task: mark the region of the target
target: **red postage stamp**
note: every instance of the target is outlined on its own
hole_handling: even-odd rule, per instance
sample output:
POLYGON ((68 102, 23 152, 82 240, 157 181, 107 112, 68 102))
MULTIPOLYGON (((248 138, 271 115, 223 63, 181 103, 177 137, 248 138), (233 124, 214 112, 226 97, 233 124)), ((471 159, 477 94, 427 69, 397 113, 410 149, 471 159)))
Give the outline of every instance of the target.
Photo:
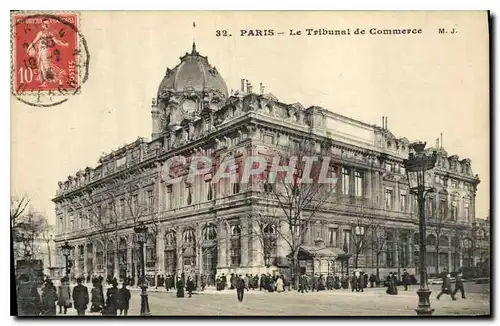
POLYGON ((68 94, 78 89, 80 85, 78 54, 78 13, 56 13, 48 15, 37 14, 33 15, 20 13, 13 16, 12 72, 14 93, 19 94, 30 92, 46 92, 68 94))

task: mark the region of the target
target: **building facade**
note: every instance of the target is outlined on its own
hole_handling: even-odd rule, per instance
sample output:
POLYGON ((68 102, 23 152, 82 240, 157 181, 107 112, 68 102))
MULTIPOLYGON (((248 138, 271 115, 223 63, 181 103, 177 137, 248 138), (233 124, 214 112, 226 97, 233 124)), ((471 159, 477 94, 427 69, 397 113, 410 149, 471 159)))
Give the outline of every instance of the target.
MULTIPOLYGON (((165 182, 162 174, 164 161, 174 156, 208 155, 220 163, 227 157, 234 158, 239 170, 246 157, 259 155, 272 148, 292 148, 307 139, 319 154, 331 157, 330 172, 337 177, 334 199, 319 212, 308 226, 303 246, 320 243, 331 252, 311 261, 312 271, 323 274, 340 271, 334 255, 355 250, 352 242, 357 212, 382 223, 387 234, 381 251, 368 244, 358 255, 357 266, 370 273, 378 265, 381 275, 418 265, 418 223, 416 200, 409 191, 403 162, 408 156, 410 140, 396 137, 384 126, 370 125, 335 113, 317 106, 305 108, 299 103, 285 104, 261 87, 258 92, 253 92, 251 84, 243 79, 239 90, 229 92, 224 79, 193 44, 192 51, 181 57, 179 64, 172 69, 167 69, 151 106, 152 126, 152 140, 141 138, 100 158, 97 167, 88 167, 60 182, 54 199, 57 221, 56 246, 60 247, 66 240, 73 245, 74 275, 111 274, 116 276, 137 275, 140 253, 133 228, 141 221, 148 226, 150 234, 144 248, 147 274, 206 274, 210 283, 216 274, 257 273, 286 270, 289 251, 286 242, 271 225, 259 228, 258 212, 269 210, 269 197, 259 182, 233 183, 223 179, 212 184, 213 175, 209 173, 175 184, 165 182), (264 242, 253 236, 257 229, 262 230, 264 242), (266 261, 263 252, 271 252, 271 259, 266 261)), ((429 274, 445 267, 452 271, 466 263, 461 246, 475 219, 475 197, 479 178, 473 174, 470 160, 449 154, 437 143, 438 158, 436 166, 427 176, 427 183, 436 187, 436 192, 428 197, 426 213, 429 218, 427 257, 429 274)))

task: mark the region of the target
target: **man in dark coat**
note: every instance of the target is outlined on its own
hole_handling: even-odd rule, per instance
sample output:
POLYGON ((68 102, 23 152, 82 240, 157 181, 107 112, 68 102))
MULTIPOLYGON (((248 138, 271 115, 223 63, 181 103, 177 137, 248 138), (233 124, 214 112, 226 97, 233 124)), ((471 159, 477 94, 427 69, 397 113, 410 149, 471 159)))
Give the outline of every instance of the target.
POLYGON ((190 298, 192 297, 192 293, 195 288, 195 286, 193 280, 191 276, 188 276, 186 283, 186 289, 188 293, 188 297, 190 298))
POLYGON ((81 278, 77 278, 77 285, 73 288, 72 295, 73 300, 74 304, 74 307, 77 311, 77 315, 81 316, 85 315, 85 311, 89 302, 89 294, 88 289, 86 286, 82 285, 82 280, 81 278))
POLYGON ((462 276, 463 278, 463 274, 461 271, 456 275, 455 289, 453 293, 453 295, 454 297, 459 290, 460 290, 462 299, 466 299, 465 294, 463 282, 462 276))
POLYGON ((407 272, 405 268, 403 271, 402 279, 405 291, 407 291, 410 284, 410 276, 408 272, 407 272))
POLYGON ((242 302, 243 300, 245 288, 245 281, 241 275, 238 275, 240 276, 235 278, 237 278, 236 283, 237 298, 239 302, 242 302))
POLYGON ((363 273, 365 272, 361 272, 358 279, 358 286, 357 291, 359 291, 364 292, 364 288, 366 288, 366 274, 363 273))
POLYGON ((312 292, 314 292, 314 290, 318 291, 318 278, 317 274, 315 274, 312 279, 311 293, 312 292))
POLYGON ((129 304, 131 296, 130 290, 126 288, 127 284, 126 282, 123 282, 122 288, 118 290, 117 301, 117 308, 119 311, 119 313, 120 317, 123 313, 125 317, 126 316, 128 315, 129 304))
POLYGON ((223 285, 223 289, 225 289, 227 285, 227 278, 224 273, 223 273, 221 277, 222 285, 223 285))
POLYGON ((441 292, 437 295, 436 299, 439 300, 442 294, 448 294, 451 296, 452 300, 456 300, 456 299, 453 292, 452 293, 451 284, 451 278, 450 274, 448 274, 443 278, 443 282, 441 292))
POLYGON ((300 293, 304 293, 304 289, 307 293, 308 291, 308 281, 307 277, 304 272, 304 274, 301 275, 299 279, 299 291, 300 293))
POLYGON ((353 293, 355 291, 353 290, 359 291, 358 288, 358 278, 355 272, 352 273, 351 282, 351 287, 353 293))

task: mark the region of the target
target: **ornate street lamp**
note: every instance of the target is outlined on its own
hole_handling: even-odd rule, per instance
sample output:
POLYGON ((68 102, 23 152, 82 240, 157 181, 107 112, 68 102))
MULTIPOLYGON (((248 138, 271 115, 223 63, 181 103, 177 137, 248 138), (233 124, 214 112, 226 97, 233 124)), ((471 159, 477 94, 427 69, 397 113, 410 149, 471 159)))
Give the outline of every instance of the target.
POLYGON ((419 298, 419 302, 416 311, 418 315, 431 315, 435 310, 431 308, 430 301, 430 296, 431 292, 428 287, 428 282, 426 266, 426 234, 425 205, 426 195, 434 191, 434 189, 425 186, 425 175, 426 171, 434 168, 436 161, 436 152, 429 154, 425 152, 426 142, 415 142, 409 146, 415 152, 410 152, 408 160, 404 160, 404 164, 411 193, 416 195, 418 204, 419 220, 419 246, 420 252, 419 256, 420 272, 420 287, 417 293, 419 298))
POLYGON ((71 250, 75 247, 71 245, 70 246, 67 240, 66 240, 64 244, 61 248, 64 256, 65 256, 65 261, 66 277, 70 278, 69 277, 70 269, 71 269, 69 265, 69 257, 71 254, 71 250))
POLYGON ((150 315, 148 299, 147 287, 148 287, 145 276, 145 270, 144 247, 144 243, 145 245, 148 229, 141 221, 135 228, 134 226, 134 231, 137 236, 137 241, 140 246, 140 250, 141 276, 141 309, 140 314, 144 316, 145 315, 150 315))

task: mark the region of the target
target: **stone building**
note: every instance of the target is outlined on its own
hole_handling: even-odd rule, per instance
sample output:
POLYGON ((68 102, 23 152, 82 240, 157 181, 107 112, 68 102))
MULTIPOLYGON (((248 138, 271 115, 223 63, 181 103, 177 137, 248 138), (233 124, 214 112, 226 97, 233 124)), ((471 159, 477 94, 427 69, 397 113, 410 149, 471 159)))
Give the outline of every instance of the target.
MULTIPOLYGON (((272 225, 263 227, 264 238, 273 241, 261 241, 253 235, 259 222, 255 212, 268 210, 267 197, 260 183, 231 183, 223 179, 215 184, 211 173, 198 176, 193 180, 172 184, 164 182, 161 171, 165 161, 172 156, 210 155, 220 162, 227 157, 233 157, 240 168, 245 156, 256 155, 267 149, 293 147, 307 139, 314 142, 318 152, 331 157, 331 174, 337 176, 334 201, 309 224, 304 240, 304 253, 318 242, 324 246, 321 257, 311 259, 315 273, 327 273, 340 270, 335 258, 340 253, 353 253, 353 232, 360 231, 354 224, 357 212, 382 223, 386 231, 386 241, 378 256, 381 277, 391 271, 416 266, 418 248, 416 244, 418 228, 415 199, 409 192, 403 162, 408 156, 410 140, 392 134, 385 123, 381 126, 367 124, 316 106, 306 108, 299 103, 282 103, 273 94, 265 93, 263 86, 255 93, 248 81, 242 80, 240 90, 229 92, 224 79, 193 44, 192 51, 181 57, 178 65, 166 71, 151 106, 152 124, 151 141, 141 138, 100 158, 97 166, 84 168, 60 183, 54 200, 57 219, 56 245, 60 247, 66 238, 73 246, 74 274, 137 275, 139 251, 132 228, 141 220, 148 225, 151 233, 145 246, 146 269, 148 274, 206 273, 210 282, 216 274, 286 271, 289 250, 272 225), (272 257, 266 262, 262 253, 266 245, 272 257)), ((428 173, 427 181, 437 188, 427 202, 426 213, 430 218, 428 256, 429 274, 435 271, 438 256, 440 269, 464 265, 464 258, 458 245, 464 239, 456 236, 470 229, 475 219, 475 198, 479 177, 473 174, 470 160, 449 154, 437 143, 438 159, 436 168, 428 173)), ((358 267, 370 272, 376 268, 377 254, 368 244, 358 255, 358 267)))

